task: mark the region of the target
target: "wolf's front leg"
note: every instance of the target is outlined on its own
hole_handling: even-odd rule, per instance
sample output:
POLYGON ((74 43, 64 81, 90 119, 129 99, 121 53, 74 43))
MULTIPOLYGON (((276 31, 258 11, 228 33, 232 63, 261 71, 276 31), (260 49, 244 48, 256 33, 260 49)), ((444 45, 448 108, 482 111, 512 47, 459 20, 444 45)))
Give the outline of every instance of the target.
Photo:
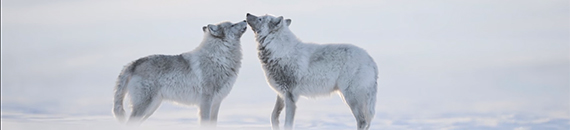
POLYGON ((281 98, 278 94, 275 106, 271 116, 272 129, 275 130, 279 130, 279 116, 285 105, 284 102, 283 98, 281 98))
POLYGON ((208 128, 212 126, 211 123, 210 117, 212 105, 212 96, 204 96, 203 98, 202 96, 202 101, 200 103, 199 108, 199 112, 200 124, 202 128, 208 128))
POLYGON ((215 127, 217 125, 217 121, 219 109, 221 104, 221 101, 214 101, 214 103, 213 103, 211 108, 210 115, 211 126, 215 127))
POLYGON ((298 98, 299 97, 290 93, 292 92, 287 92, 285 95, 285 100, 284 98, 286 112, 284 128, 286 129, 284 130, 292 130, 294 122, 294 119, 296 107, 296 102, 298 98))

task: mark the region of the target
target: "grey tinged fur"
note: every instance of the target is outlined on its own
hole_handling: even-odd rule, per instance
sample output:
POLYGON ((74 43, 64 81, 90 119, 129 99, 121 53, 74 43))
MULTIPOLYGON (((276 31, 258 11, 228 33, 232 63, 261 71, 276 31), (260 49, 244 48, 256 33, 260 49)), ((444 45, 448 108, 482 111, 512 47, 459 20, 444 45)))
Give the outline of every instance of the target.
MULTIPOLYGON (((279 62, 282 60, 279 58, 272 58, 272 50, 265 47, 271 42, 272 38, 268 39, 266 35, 257 35, 257 39, 260 44, 258 47, 258 56, 261 61, 263 68, 271 72, 268 73, 270 78, 275 80, 276 83, 283 87, 283 89, 290 89, 290 87, 294 87, 296 83, 296 78, 292 71, 297 67, 289 65, 281 65, 279 62), (264 42, 268 40, 269 42, 264 42)), ((252 25, 260 25, 256 23, 261 22, 262 18, 252 17, 247 17, 247 21, 253 24, 249 24, 256 34, 262 31, 257 28, 260 28, 252 25)), ((282 21, 279 20, 274 20, 269 23, 270 30, 274 30, 278 24, 282 21)), ((289 25, 291 21, 289 18, 287 25, 289 25)), ((281 19, 284 17, 280 17, 281 19)))
MULTIPOLYGON (((261 44, 259 47, 258 45, 258 56, 261 61, 263 66, 265 70, 269 71, 268 74, 270 78, 275 80, 278 85, 283 87, 283 89, 290 89, 290 88, 295 86, 296 82, 296 78, 294 74, 293 73, 293 69, 294 71, 295 67, 290 65, 281 65, 280 63, 281 59, 279 58, 272 58, 271 55, 272 51, 261 44)), ((263 37, 260 41, 265 41, 265 37, 263 37)))
POLYGON ((202 126, 211 127, 216 125, 218 111, 222 100, 229 94, 239 72, 242 57, 240 39, 246 29, 247 25, 244 21, 237 23, 223 22, 215 25, 211 24, 204 27, 204 38, 200 46, 192 51, 176 55, 153 55, 141 58, 134 61, 125 66, 119 76, 115 87, 115 91, 113 112, 116 118, 121 122, 125 121, 123 101, 127 92, 131 98, 132 112, 128 121, 129 124, 138 124, 145 120, 159 107, 162 100, 167 100, 182 104, 191 105, 199 105, 199 110, 200 122, 202 126))
POLYGON ((191 71, 189 60, 183 59, 185 58, 181 55, 152 55, 150 56, 141 58, 132 63, 131 73, 136 75, 153 76, 151 75, 146 75, 149 74, 153 74, 171 73, 175 71, 183 72, 187 73, 191 71))

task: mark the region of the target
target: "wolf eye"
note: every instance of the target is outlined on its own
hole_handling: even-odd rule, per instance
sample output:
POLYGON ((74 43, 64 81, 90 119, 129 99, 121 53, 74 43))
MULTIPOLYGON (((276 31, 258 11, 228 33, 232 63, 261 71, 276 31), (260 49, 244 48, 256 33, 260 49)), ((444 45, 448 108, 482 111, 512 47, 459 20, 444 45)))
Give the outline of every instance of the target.
POLYGON ((258 18, 258 21, 261 21, 261 18, 258 18))
POLYGON ((234 25, 231 25, 231 27, 234 27, 235 23, 234 25))

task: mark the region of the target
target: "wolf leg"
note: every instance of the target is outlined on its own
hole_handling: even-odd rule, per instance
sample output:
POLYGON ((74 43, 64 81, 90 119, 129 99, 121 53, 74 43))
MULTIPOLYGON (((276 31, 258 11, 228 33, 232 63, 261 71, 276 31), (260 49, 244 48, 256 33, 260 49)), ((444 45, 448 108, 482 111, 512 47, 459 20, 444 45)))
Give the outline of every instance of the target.
POLYGON ((128 124, 139 124, 145 120, 153 114, 155 110, 159 107, 162 100, 161 98, 156 96, 157 95, 146 95, 148 96, 143 96, 133 97, 132 102, 133 100, 133 105, 132 112, 128 121, 128 124))
POLYGON ((148 107, 141 121, 145 121, 147 119, 158 109, 161 104, 162 100, 162 98, 158 96, 156 96, 151 100, 153 100, 148 107))
MULTIPOLYGON (((374 105, 368 103, 370 97, 368 95, 366 91, 344 90, 346 91, 340 91, 342 92, 342 96, 345 102, 350 108, 357 122, 357 129, 360 130, 365 130, 369 129, 372 117, 374 116, 373 110, 368 110, 370 109, 369 105, 374 105)), ((351 86, 354 87, 358 87, 356 86, 351 86)))
POLYGON ((277 98, 276 103, 271 116, 272 129, 275 130, 279 130, 279 116, 285 105, 283 100, 278 94, 277 98))
POLYGON ((288 91, 286 95, 285 93, 285 100, 284 98, 286 112, 284 128, 286 129, 284 130, 290 130, 293 128, 295 112, 296 110, 296 102, 298 98, 298 97, 294 95, 289 92, 288 91))
POLYGON ((199 113, 200 123, 201 127, 206 128, 211 127, 211 122, 210 118, 212 106, 213 105, 212 100, 212 96, 208 96, 210 95, 202 97, 202 101, 200 102, 199 109, 199 113))
POLYGON ((211 124, 212 126, 216 126, 217 125, 217 121, 219 109, 221 104, 221 99, 220 101, 216 101, 214 104, 213 102, 210 113, 210 118, 211 124))

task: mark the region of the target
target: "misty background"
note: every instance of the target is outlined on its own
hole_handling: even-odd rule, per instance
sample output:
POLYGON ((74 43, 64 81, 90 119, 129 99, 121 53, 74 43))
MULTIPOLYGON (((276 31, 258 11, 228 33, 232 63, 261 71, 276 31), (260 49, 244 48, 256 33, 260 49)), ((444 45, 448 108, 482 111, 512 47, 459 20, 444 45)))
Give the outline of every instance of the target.
MULTIPOLYGON (((226 21, 237 22, 245 19, 246 12, 258 15, 271 14, 292 19, 291 29, 302 41, 320 43, 349 43, 364 48, 373 58, 379 67, 378 94, 375 117, 370 129, 514 129, 519 130, 542 129, 570 129, 570 2, 566 0, 467 0, 459 1, 437 0, 327 1, 323 0, 309 1, 258 1, 254 0, 238 1, 168 0, 162 1, 140 0, 53 0, 49 1, 33 0, 2 0, 2 35, 1 60, 2 74, 1 85, 2 129, 185 129, 199 127, 196 107, 187 107, 165 102, 148 120, 138 127, 128 127, 118 123, 111 114, 113 89, 117 77, 123 66, 136 59, 154 54, 166 54, 173 55, 193 50, 201 42, 203 35, 202 26, 226 21)), ((232 91, 222 103, 218 124, 219 129, 270 129, 269 118, 277 95, 267 85, 257 54, 253 33, 249 27, 241 39, 243 55, 242 67, 232 91)), ((349 109, 335 93, 328 97, 299 100, 295 124, 295 129, 355 129, 356 123, 349 109)))

